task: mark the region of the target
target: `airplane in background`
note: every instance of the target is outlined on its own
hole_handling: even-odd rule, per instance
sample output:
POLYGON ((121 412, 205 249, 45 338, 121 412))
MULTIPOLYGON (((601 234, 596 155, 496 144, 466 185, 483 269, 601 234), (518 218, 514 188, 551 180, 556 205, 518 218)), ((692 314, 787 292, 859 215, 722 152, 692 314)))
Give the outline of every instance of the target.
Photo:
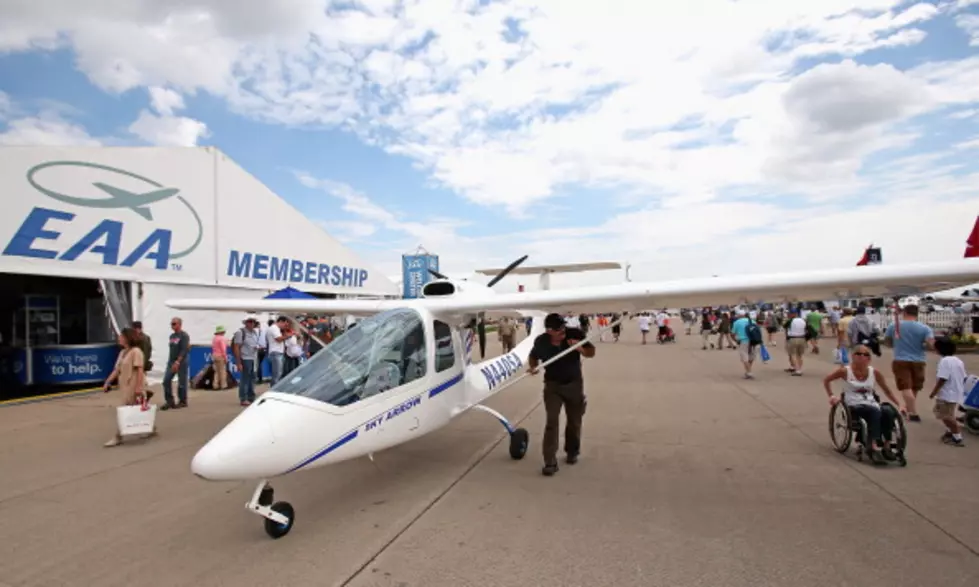
MULTIPOLYGON (((620 323, 628 314, 648 308, 716 306, 722 304, 753 304, 778 301, 796 303, 800 300, 906 296, 979 282, 979 260, 900 266, 876 266, 762 275, 739 275, 650 283, 628 283, 561 290, 497 293, 490 287, 511 272, 526 256, 501 271, 488 285, 440 277, 424 285, 421 298, 406 300, 273 300, 185 299, 166 302, 172 309, 256 312, 353 314, 365 317, 268 390, 202 447, 193 458, 190 470, 201 478, 214 481, 257 480, 258 484, 245 508, 263 517, 266 533, 273 538, 283 537, 295 526, 295 509, 286 501, 275 501, 270 478, 372 455, 438 429, 473 409, 495 416, 508 432, 510 458, 523 459, 529 447, 529 433, 513 426, 505 416, 483 404, 487 399, 527 376, 528 357, 535 338, 544 332, 543 319, 547 313, 621 312, 620 323), (531 334, 507 354, 475 363, 472 353, 477 327, 486 317, 532 317, 531 334)), ((583 340, 552 360, 576 351, 583 340)))

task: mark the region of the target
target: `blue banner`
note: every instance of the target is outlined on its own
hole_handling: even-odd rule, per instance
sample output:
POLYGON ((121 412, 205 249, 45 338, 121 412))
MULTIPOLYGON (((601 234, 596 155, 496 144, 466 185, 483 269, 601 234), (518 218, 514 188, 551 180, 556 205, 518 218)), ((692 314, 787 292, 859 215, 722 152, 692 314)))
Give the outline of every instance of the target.
POLYGON ((105 344, 75 345, 32 349, 32 369, 34 385, 57 385, 87 383, 102 383, 113 370, 120 350, 119 346, 113 342, 105 344))
POLYGON ((15 385, 23 386, 27 384, 27 363, 26 350, 22 348, 13 348, 7 347, 0 355, 0 380, 6 389, 9 384, 12 388, 15 385))
POLYGON ((439 265, 438 256, 434 255, 403 255, 403 297, 406 299, 413 299, 421 296, 421 291, 424 285, 433 279, 433 275, 429 272, 429 268, 435 271, 439 271, 439 265))

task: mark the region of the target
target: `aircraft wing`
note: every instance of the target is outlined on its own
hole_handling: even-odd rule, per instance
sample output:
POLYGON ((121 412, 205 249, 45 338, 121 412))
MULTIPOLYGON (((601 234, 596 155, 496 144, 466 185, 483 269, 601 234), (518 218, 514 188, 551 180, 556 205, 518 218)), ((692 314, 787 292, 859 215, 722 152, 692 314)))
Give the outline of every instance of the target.
POLYGON ((489 293, 485 296, 439 297, 409 300, 175 300, 167 303, 173 308, 280 312, 291 314, 304 313, 371 314, 399 307, 421 306, 438 313, 457 314, 485 312, 487 316, 516 315, 518 310, 585 313, 602 312, 637 311, 648 309, 787 302, 879 297, 900 297, 956 287, 979 282, 979 258, 931 264, 895 266, 876 265, 817 271, 805 271, 770 274, 749 274, 645 283, 630 283, 569 289, 499 294, 489 293))
POLYGON ((629 283, 573 289, 500 294, 483 304, 487 312, 509 308, 564 312, 592 312, 637 311, 649 309, 747 304, 792 302, 856 298, 897 297, 931 291, 935 287, 946 288, 971 283, 979 276, 979 263, 962 261, 944 263, 897 266, 878 265, 818 271, 805 271, 771 274, 750 274, 647 283, 629 283))

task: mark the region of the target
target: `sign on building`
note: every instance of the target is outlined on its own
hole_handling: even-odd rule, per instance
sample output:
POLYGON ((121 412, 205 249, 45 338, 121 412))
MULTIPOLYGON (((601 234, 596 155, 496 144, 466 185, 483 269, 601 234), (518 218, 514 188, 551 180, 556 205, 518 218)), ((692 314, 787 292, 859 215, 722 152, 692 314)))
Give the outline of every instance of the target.
POLYGON ((432 280, 433 276, 429 270, 439 271, 439 260, 437 255, 424 254, 402 255, 403 265, 403 297, 406 299, 412 299, 420 297, 423 286, 427 283, 432 280))

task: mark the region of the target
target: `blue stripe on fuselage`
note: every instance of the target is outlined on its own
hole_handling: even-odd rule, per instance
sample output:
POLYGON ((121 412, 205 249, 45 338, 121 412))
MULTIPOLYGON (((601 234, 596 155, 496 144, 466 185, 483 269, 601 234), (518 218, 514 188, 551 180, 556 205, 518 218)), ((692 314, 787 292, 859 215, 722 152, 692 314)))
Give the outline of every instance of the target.
POLYGON ((436 387, 430 390, 428 394, 430 398, 435 396, 450 388, 460 382, 463 378, 464 373, 460 373, 460 374, 448 380, 436 387))
POLYGON ((353 440, 358 436, 359 427, 338 440, 329 445, 311 457, 291 469, 287 471, 287 473, 295 471, 319 459, 347 443, 353 440))
MULTIPOLYGON (((291 473, 310 464, 323 457, 351 441, 357 438, 360 429, 364 424, 378 418, 375 416, 362 423, 339 439, 330 444, 312 456, 285 472, 291 473)), ((462 381, 464 373, 459 374, 428 391, 428 397, 432 398, 462 381)), ((386 410, 379 415, 386 414, 386 410)))

